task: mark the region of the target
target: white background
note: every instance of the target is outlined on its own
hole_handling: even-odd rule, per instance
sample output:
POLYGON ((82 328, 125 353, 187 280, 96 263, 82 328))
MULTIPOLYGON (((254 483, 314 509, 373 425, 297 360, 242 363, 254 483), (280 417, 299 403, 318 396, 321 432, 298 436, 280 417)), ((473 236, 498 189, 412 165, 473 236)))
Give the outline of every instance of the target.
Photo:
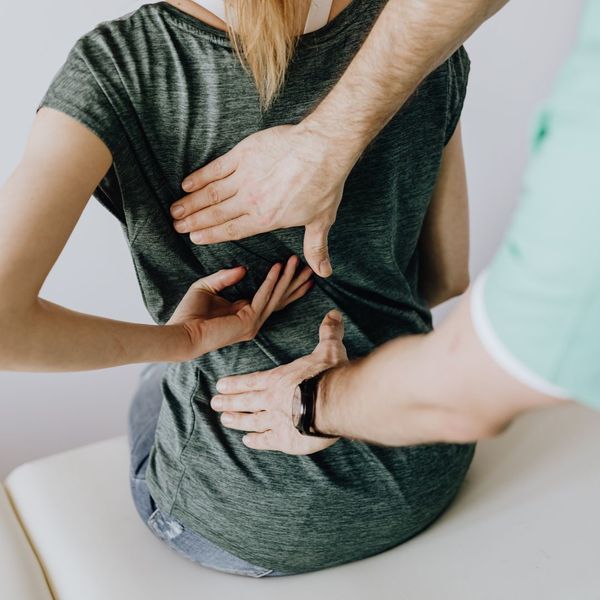
MULTIPOLYGON (((467 45, 472 61, 472 71, 463 124, 471 200, 472 278, 487 264, 502 237, 519 194, 521 177, 527 158, 529 134, 535 110, 551 88, 552 81, 572 43, 582 2, 578 0, 513 0, 503 12, 479 30, 467 45)), ((125 432, 127 407, 136 384, 139 365, 78 374, 38 374, 0 373, 0 479, 21 462, 125 432)), ((75 40, 102 20, 116 18, 140 5, 130 0, 105 0, 94 2, 67 0, 16 2, 0 1, 0 183, 6 179, 21 157, 36 106, 75 40)), ((129 253, 118 223, 94 201, 90 203, 43 289, 41 296, 74 309, 123 320, 150 323, 139 293, 129 253)))

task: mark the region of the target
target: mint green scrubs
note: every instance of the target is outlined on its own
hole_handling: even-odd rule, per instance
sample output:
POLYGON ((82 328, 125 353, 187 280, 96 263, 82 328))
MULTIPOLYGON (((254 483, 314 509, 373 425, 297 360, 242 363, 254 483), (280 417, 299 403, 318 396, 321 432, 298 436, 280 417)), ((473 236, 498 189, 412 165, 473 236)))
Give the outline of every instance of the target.
POLYGON ((514 376, 534 387, 552 395, 568 397, 600 410, 600 0, 591 0, 587 4, 578 41, 557 83, 553 93, 541 112, 535 133, 532 159, 526 176, 524 194, 509 231, 491 266, 476 284, 472 295, 474 323, 485 346, 514 376))

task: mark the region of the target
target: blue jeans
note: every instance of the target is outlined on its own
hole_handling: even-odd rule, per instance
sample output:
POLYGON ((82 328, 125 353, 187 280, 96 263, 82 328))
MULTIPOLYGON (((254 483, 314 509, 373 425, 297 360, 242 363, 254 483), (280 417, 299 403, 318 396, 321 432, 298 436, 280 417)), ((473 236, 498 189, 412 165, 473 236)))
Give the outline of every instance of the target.
POLYGON ((251 564, 222 549, 162 511, 157 507, 147 487, 145 476, 150 451, 154 442, 159 413, 162 402, 161 380, 166 364, 149 364, 141 373, 140 382, 129 409, 128 424, 128 433, 130 453, 130 484, 134 504, 143 521, 156 536, 185 557, 206 567, 232 574, 254 577, 277 576, 285 574, 251 564))

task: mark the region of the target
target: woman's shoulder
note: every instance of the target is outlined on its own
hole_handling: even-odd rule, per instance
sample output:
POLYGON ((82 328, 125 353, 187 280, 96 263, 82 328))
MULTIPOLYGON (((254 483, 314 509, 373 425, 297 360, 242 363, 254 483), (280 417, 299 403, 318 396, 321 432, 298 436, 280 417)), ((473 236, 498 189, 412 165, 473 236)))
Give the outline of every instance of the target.
POLYGON ((152 39, 149 30, 156 19, 156 12, 153 4, 144 4, 136 9, 118 17, 100 22, 94 27, 80 36, 74 44, 74 50, 87 59, 92 59, 98 55, 105 57, 110 56, 117 57, 133 53, 143 40, 152 39))

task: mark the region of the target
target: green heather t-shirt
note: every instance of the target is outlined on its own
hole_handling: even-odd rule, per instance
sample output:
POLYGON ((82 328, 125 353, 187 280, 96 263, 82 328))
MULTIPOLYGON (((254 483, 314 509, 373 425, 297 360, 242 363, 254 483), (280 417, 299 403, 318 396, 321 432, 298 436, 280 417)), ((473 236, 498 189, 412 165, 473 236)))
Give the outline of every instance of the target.
POLYGON ((544 106, 536 127, 532 159, 526 176, 524 193, 507 236, 486 275, 476 284, 473 296, 474 322, 483 342, 493 355, 512 375, 534 388, 554 396, 572 398, 600 410, 600 0, 590 0, 584 13, 580 35, 551 96, 544 106))
MULTIPOLYGON (((360 357, 397 335, 425 332, 431 329, 431 315, 418 291, 419 236, 439 170, 443 149, 459 120, 470 63, 463 48, 427 78, 416 93, 370 145, 349 176, 336 222, 329 236, 334 275, 319 281, 307 296, 271 317, 254 341, 234 345, 187 362, 170 364, 162 382, 163 402, 147 472, 148 489, 161 509, 228 551, 256 565, 288 572, 311 570, 366 557, 399 544, 424 528, 446 507, 459 489, 473 454, 473 446, 437 445, 392 449, 344 440, 321 452, 305 457, 254 451, 242 445, 242 433, 225 428, 209 404, 219 377, 272 368, 311 352, 317 343, 319 323, 330 308, 344 313, 349 357, 360 357)), ((121 18, 101 24, 78 40, 41 103, 69 114, 96 133, 113 153, 113 166, 94 194, 120 221, 128 241, 145 304, 156 323, 165 324, 192 282, 219 269, 241 264, 249 268, 248 276, 224 296, 250 298, 273 263, 302 252, 303 228, 282 230, 235 242, 199 247, 173 229, 168 207, 183 195, 179 185, 186 175, 232 148, 249 134, 274 125, 299 122, 332 87, 355 54, 384 5, 384 0, 355 0, 324 29, 302 36, 282 93, 268 111, 261 113, 256 87, 236 56, 226 35, 164 2, 146 5, 121 18)))

